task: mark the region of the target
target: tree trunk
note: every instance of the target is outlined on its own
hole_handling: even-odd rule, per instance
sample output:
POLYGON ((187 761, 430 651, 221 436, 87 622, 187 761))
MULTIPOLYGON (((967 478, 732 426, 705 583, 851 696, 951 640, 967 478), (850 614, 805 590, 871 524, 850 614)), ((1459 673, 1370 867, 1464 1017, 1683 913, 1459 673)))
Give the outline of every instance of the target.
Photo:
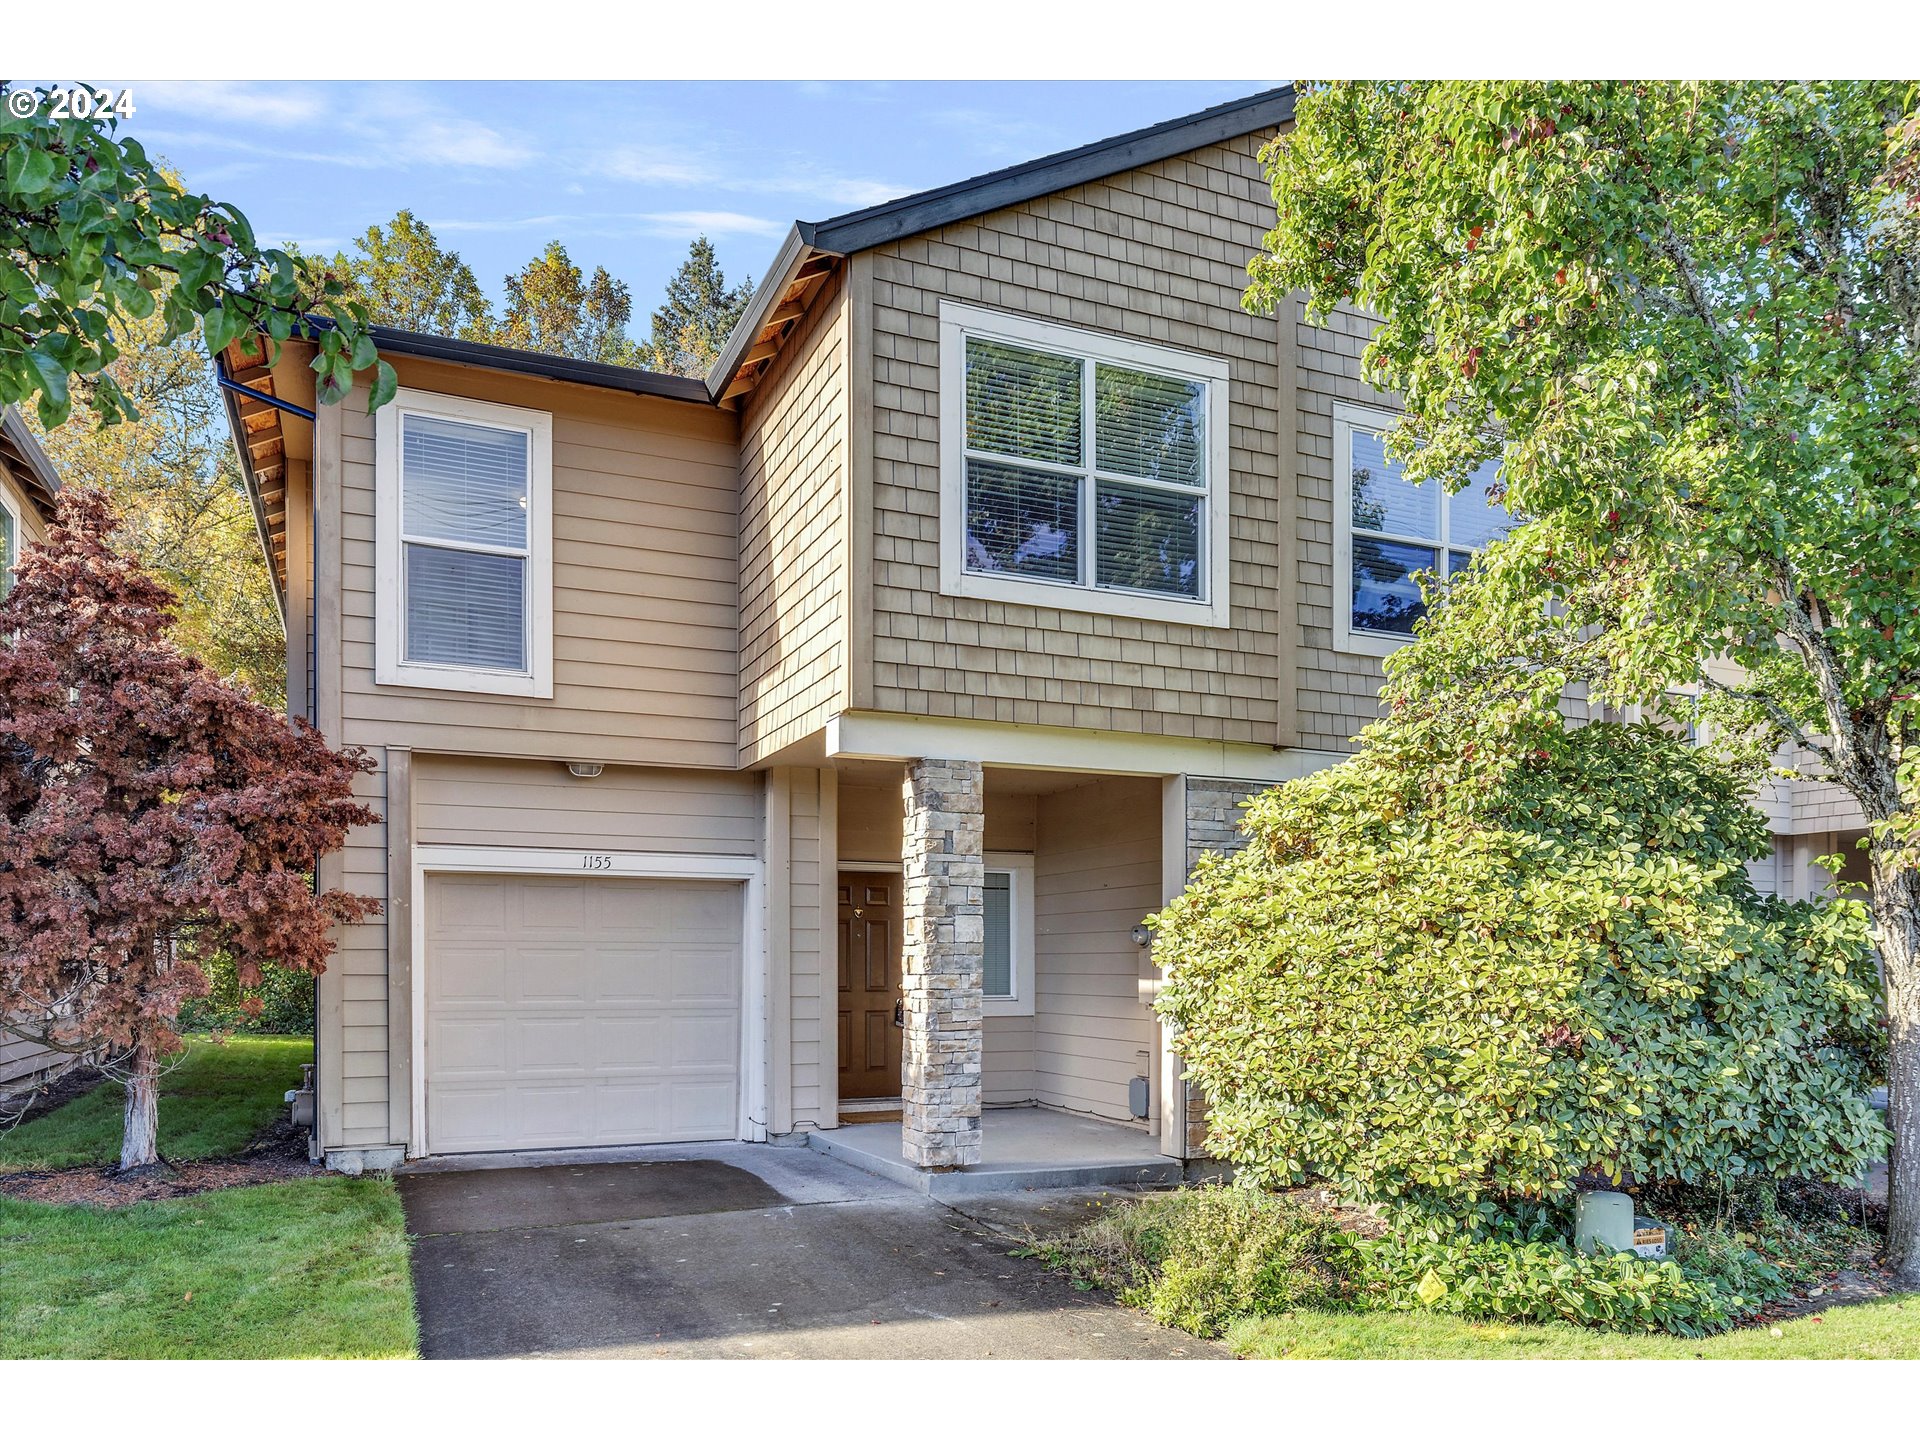
POLYGON ((1888 1122, 1893 1135, 1889 1166, 1889 1216, 1887 1262, 1903 1283, 1920 1289, 1920 870, 1875 852, 1872 870, 1872 904, 1883 965, 1889 1035, 1888 1078, 1888 1122))
POLYGON ((158 1057, 147 1043, 136 1046, 128 1060, 128 1071, 123 1083, 125 1098, 122 1145, 119 1168, 123 1172, 158 1164, 157 1141, 157 1093, 160 1067, 158 1057))

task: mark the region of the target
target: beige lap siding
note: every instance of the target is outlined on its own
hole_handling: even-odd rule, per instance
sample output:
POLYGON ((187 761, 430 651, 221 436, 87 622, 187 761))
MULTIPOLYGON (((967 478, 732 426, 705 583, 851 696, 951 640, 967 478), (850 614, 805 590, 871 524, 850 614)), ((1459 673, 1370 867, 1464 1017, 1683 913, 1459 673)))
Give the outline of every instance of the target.
MULTIPOLYGON (((330 1147, 384 1146, 389 1143, 387 927, 391 898, 387 875, 386 826, 382 824, 352 830, 342 851, 323 862, 323 882, 382 902, 382 912, 369 920, 335 929, 336 949, 319 984, 316 1041, 320 1074, 322 1143, 330 1147)), ((373 750, 378 769, 355 780, 355 796, 381 816, 386 814, 386 752, 373 750)))
POLYGON ((415 754, 414 767, 416 842, 423 845, 461 844, 567 849, 751 856, 758 845, 762 777, 756 773, 608 766, 594 779, 576 779, 558 762, 415 754))
POLYGON ((879 711, 1265 743, 1278 734, 1280 412, 1276 322, 1240 309, 1246 264, 1272 220, 1271 200, 1256 157, 1263 137, 1249 135, 873 250, 873 705, 879 711), (1226 359, 1230 365, 1231 629, 1148 621, 939 595, 939 302, 942 297, 1226 359))
POLYGON ((848 309, 839 277, 816 297, 799 332, 788 341, 771 375, 748 395, 740 427, 740 596, 739 763, 752 764, 820 727, 829 715, 845 707, 847 555, 844 537, 848 386, 848 309))
POLYGON ((1156 779, 1114 778, 1039 798, 1035 862, 1036 1012, 1033 1021, 1034 1094, 1041 1103, 1118 1120, 1128 1119, 1128 1082, 1136 1075, 1153 1073, 1154 1020, 1139 996, 1142 952, 1131 938, 1131 928, 1159 906, 1162 877, 1160 853, 1160 782, 1156 779))
POLYGON ((339 552, 320 554, 317 579, 323 606, 335 581, 342 586, 341 735, 329 737, 347 743, 408 745, 423 751, 514 754, 641 764, 731 767, 735 763, 739 693, 737 487, 734 415, 710 407, 401 358, 395 359, 402 385, 553 413, 554 697, 543 700, 374 684, 374 423, 359 390, 340 406, 342 496, 339 552))

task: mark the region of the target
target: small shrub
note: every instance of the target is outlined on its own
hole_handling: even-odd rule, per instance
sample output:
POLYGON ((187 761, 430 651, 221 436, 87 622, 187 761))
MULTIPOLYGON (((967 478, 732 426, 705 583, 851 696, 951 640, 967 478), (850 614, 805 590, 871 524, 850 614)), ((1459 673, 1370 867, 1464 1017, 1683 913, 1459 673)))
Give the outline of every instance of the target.
POLYGON ((1575 1250, 1567 1238, 1568 1224, 1550 1222, 1544 1206, 1462 1227, 1409 1213, 1398 1220, 1385 1236, 1359 1245, 1367 1283, 1358 1298, 1360 1308, 1406 1311, 1427 1309, 1474 1319, 1558 1321, 1611 1330, 1661 1331, 1691 1337, 1720 1333, 1787 1291, 1781 1273, 1723 1229, 1684 1242, 1673 1259, 1654 1263, 1629 1254, 1592 1255, 1575 1250))
POLYGON ((1306 1309, 1343 1308, 1353 1296, 1354 1253, 1351 1240, 1331 1216, 1291 1197, 1221 1185, 1206 1185, 1147 1196, 1136 1202, 1114 1206, 1084 1228, 1040 1252, 1084 1282, 1103 1285, 1160 1322, 1201 1336, 1218 1336, 1235 1319, 1306 1309))

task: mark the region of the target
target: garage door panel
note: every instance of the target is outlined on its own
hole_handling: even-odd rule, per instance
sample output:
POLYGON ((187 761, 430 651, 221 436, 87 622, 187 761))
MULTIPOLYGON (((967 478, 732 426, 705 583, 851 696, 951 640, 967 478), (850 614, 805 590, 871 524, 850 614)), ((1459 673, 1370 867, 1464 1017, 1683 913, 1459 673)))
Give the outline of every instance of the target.
POLYGON ((721 882, 492 876, 431 876, 427 889, 427 1141, 436 1153, 726 1138, 736 1133, 740 1071, 741 887, 721 882))
POLYGON ((543 937, 552 932, 560 932, 583 936, 590 928, 587 888, 591 881, 556 877, 547 879, 528 878, 520 881, 517 910, 518 925, 521 933, 543 937))
POLYGON ((430 1026, 427 1038, 430 1053, 434 1054, 437 1072, 468 1081, 501 1080, 508 1074, 509 1024, 501 1017, 476 1019, 439 1016, 430 1026))
POLYGON ((671 1024, 671 1052, 669 1062, 675 1071, 707 1067, 731 1071, 735 1068, 738 1033, 737 1019, 732 1013, 718 1013, 711 1015, 675 1014, 671 1024))
POLYGON ((477 945, 456 942, 435 946, 436 965, 430 973, 429 1002, 451 1002, 472 1001, 495 1005, 507 1003, 508 993, 509 953, 497 944, 477 945))
POLYGON ((506 928, 505 906, 509 897, 492 877, 437 876, 428 892, 428 924, 439 932, 453 937, 464 933, 496 936, 506 928))
POLYGON ((611 1003, 634 1002, 658 1003, 668 998, 668 979, 672 964, 670 952, 662 946, 614 946, 605 947, 606 961, 598 973, 598 1000, 611 1003))
POLYGON ((687 1081, 671 1082, 669 1088, 671 1111, 672 1138, 694 1139, 732 1124, 735 1091, 731 1080, 705 1083, 687 1081))
POLYGON ((579 1013, 549 1017, 525 1016, 514 1025, 511 1057, 513 1074, 530 1078, 583 1077, 592 1068, 586 1053, 586 1039, 593 1027, 589 1018, 579 1013))
POLYGON ((610 1016, 597 1016, 590 1032, 590 1063, 595 1070, 606 1075, 658 1074, 666 1068, 665 1021, 658 1015, 610 1016))
POLYGON ((513 973, 519 1000, 534 1004, 555 1002, 578 1008, 589 1004, 596 998, 590 972, 597 962, 590 941, 583 937, 567 947, 548 942, 520 947, 513 973))
POLYGON ((658 1080, 605 1083, 596 1089, 594 1100, 594 1130, 601 1144, 647 1143, 653 1140, 679 1138, 671 1133, 663 1112, 663 1083, 658 1080))
POLYGON ((736 949, 724 949, 718 946, 691 946, 675 952, 671 958, 673 995, 677 1001, 731 1001, 736 998, 739 986, 739 963, 736 949))

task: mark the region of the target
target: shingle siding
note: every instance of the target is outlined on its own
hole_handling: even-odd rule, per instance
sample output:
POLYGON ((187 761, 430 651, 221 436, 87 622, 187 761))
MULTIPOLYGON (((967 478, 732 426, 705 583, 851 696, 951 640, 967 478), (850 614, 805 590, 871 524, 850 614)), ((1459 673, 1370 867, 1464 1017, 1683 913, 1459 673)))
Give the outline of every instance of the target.
POLYGON ((1276 323, 1240 308, 1246 263, 1271 220, 1267 188, 1256 157, 1263 137, 1249 136, 879 248, 873 252, 873 692, 875 709, 897 713, 1267 743, 1276 735, 1281 602, 1277 559, 1280 432, 1276 323), (1218 629, 940 595, 939 302, 943 297, 1222 358, 1229 361, 1232 627, 1218 629))
POLYGON ((840 274, 816 298, 801 329, 787 343, 773 371, 751 394, 740 426, 740 649, 739 758, 751 764, 816 730, 843 705, 846 688, 847 553, 844 526, 847 459, 848 309, 840 274))

